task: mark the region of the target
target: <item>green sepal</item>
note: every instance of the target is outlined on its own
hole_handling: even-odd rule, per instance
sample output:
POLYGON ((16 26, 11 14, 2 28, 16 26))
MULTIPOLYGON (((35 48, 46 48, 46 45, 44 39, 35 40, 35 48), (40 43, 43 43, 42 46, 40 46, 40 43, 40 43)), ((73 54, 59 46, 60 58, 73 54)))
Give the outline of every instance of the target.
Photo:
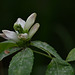
POLYGON ((23 29, 20 24, 15 24, 14 27, 15 31, 18 31, 19 33, 23 33, 23 29))

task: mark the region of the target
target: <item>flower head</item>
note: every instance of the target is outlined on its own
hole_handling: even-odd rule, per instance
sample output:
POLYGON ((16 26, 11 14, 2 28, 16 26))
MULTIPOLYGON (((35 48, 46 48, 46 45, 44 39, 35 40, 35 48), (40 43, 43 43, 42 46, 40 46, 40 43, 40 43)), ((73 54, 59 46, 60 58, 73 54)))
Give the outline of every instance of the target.
POLYGON ((36 32, 37 31, 40 25, 39 25, 39 23, 36 23, 35 25, 34 22, 35 22, 36 16, 38 15, 36 13, 32 13, 27 19, 26 22, 20 18, 17 19, 17 21, 14 23, 14 30, 15 30, 15 32, 14 31, 9 31, 9 30, 2 30, 3 33, 0 33, 0 36, 8 40, 11 40, 16 42, 18 42, 22 40, 23 41, 24 40, 24 43, 25 41, 29 41, 36 32), (33 24, 34 24, 34 25, 33 24), (33 25, 33 26, 32 26, 33 25))

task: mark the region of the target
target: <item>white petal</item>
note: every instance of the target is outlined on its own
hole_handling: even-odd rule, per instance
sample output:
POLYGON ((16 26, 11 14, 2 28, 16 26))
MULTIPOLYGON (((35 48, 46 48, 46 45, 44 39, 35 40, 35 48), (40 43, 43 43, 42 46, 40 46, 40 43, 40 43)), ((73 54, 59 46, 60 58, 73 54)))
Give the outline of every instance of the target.
POLYGON ((25 21, 20 18, 19 17, 15 23, 16 24, 20 24, 23 29, 24 29, 25 21))
POLYGON ((23 33, 25 34, 21 34, 17 37, 19 38, 22 39, 20 38, 27 39, 28 35, 27 33, 23 33))
POLYGON ((24 30, 29 30, 31 26, 32 26, 35 21, 37 15, 38 14, 34 13, 32 14, 27 18, 24 28, 24 30))
POLYGON ((39 23, 35 23, 37 24, 33 25, 29 32, 29 38, 33 38, 32 37, 36 32, 39 28, 40 27, 39 23))
POLYGON ((4 39, 8 39, 8 38, 5 34, 1 33, 0 32, 0 36, 4 38, 4 39))
POLYGON ((19 42, 19 40, 16 33, 13 31, 6 30, 2 30, 2 31, 8 38, 17 42, 18 40, 19 42))

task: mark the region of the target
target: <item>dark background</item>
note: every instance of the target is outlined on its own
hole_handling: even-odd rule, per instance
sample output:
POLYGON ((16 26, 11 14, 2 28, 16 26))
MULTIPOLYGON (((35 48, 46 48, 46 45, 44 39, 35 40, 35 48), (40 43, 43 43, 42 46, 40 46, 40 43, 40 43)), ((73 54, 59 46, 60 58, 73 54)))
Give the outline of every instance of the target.
MULTIPOLYGON (((34 40, 39 40, 47 42, 49 44, 55 48, 59 54, 63 59, 66 59, 66 57, 68 53, 71 49, 75 47, 75 1, 73 0, 26 0, 28 1, 24 0, 3 0, 1 1, 0 2, 0 32, 4 29, 13 30, 13 25, 14 23, 17 19, 19 17, 25 20, 26 20, 29 15, 34 12, 36 12, 38 16, 37 17, 36 22, 39 22, 40 24, 40 28, 36 35, 31 39, 34 40)), ((35 54, 35 59, 34 66, 33 70, 32 75, 44 75, 46 67, 50 60, 48 58, 41 56, 43 55, 35 54)), ((3 65, 3 66, 0 67, 1 71, 1 73, 1 75, 7 75, 7 70, 9 63, 10 59, 11 61, 11 57, 12 56, 8 57, 2 61, 3 65), (1 69, 4 68, 4 70, 1 69), (2 73, 4 73, 6 74, 2 74, 2 73)), ((0 37, 0 41, 2 41, 5 39, 1 38, 0 37)))

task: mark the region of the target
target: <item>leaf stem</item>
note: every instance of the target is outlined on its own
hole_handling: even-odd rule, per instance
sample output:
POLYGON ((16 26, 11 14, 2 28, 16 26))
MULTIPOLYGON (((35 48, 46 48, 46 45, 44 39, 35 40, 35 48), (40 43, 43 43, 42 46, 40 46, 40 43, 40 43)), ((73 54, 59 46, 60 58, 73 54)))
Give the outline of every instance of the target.
POLYGON ((50 56, 44 53, 43 53, 36 51, 33 50, 33 52, 43 55, 51 59, 52 59, 52 58, 51 54, 50 56))

